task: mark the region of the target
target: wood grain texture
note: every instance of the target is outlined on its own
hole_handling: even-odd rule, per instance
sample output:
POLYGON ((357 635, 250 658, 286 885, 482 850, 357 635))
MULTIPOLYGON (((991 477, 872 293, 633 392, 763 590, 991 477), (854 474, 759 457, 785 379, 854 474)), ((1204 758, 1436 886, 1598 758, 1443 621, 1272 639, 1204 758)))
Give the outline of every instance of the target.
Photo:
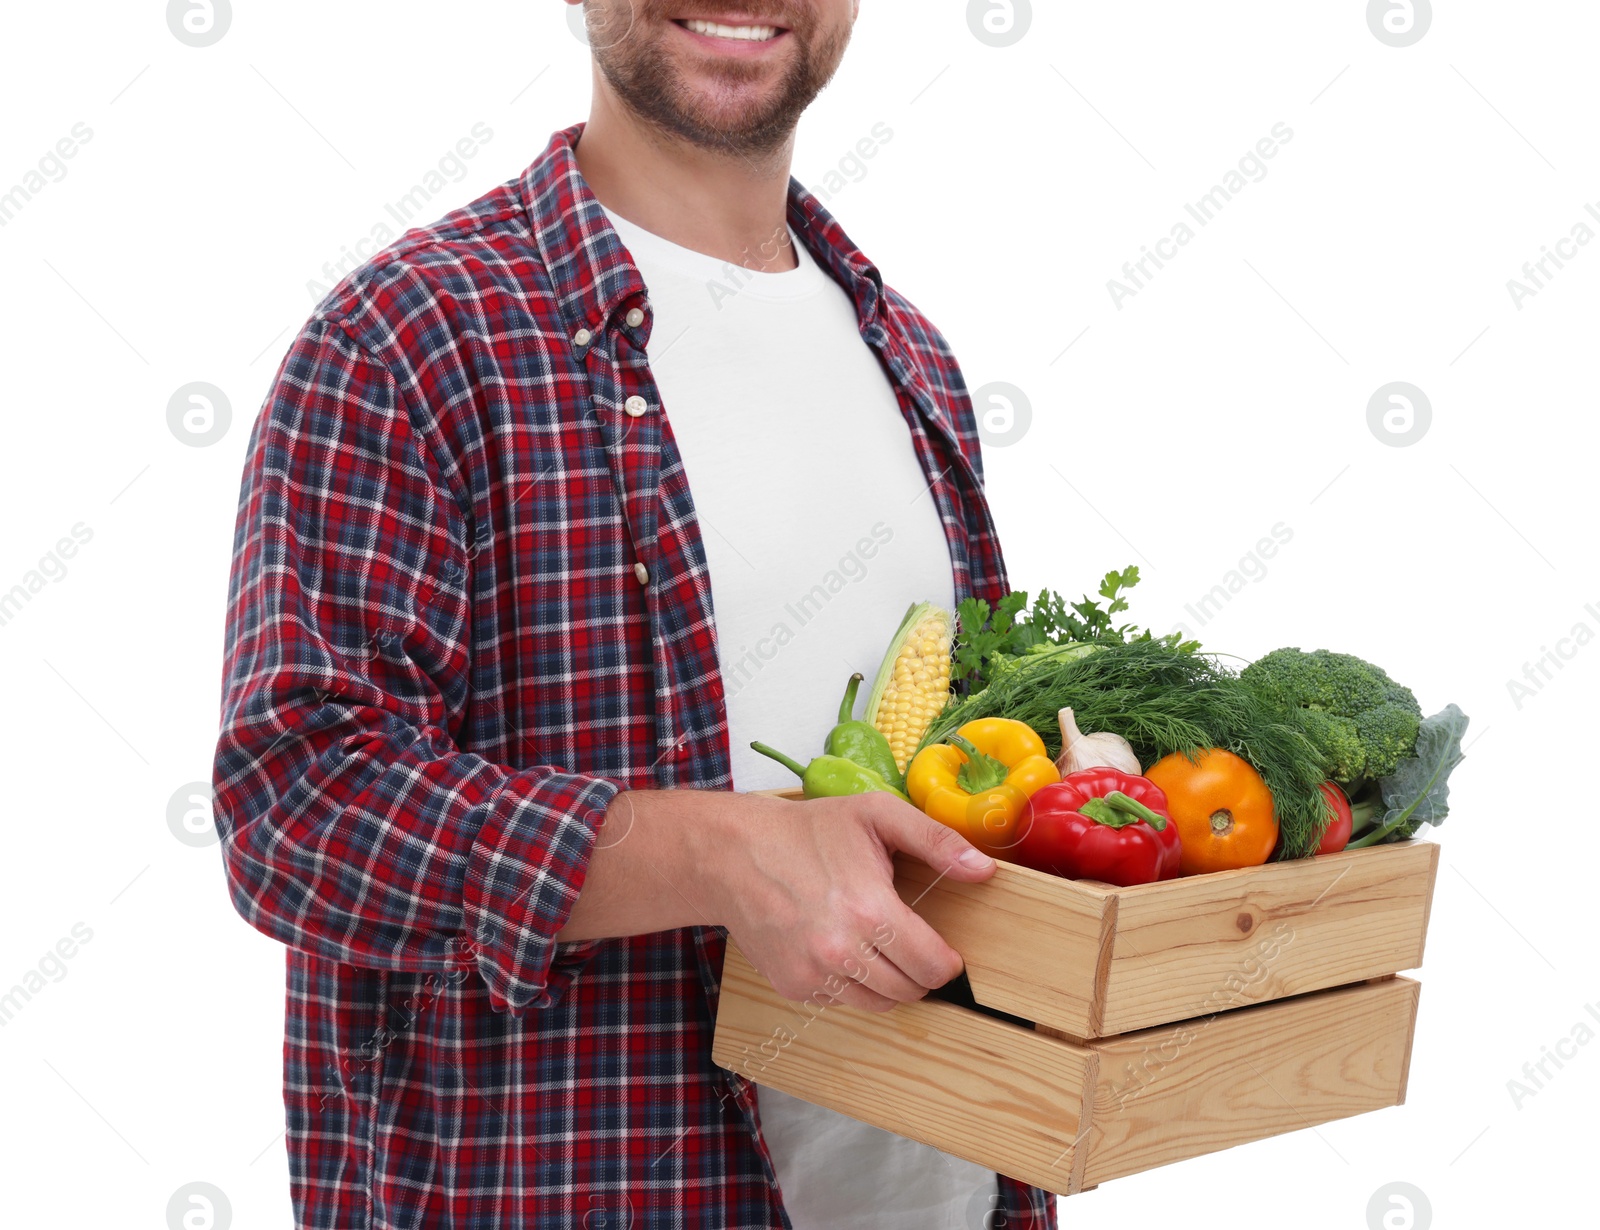
POLYGON ((1001 861, 992 879, 976 884, 948 880, 915 860, 902 856, 895 859, 896 887, 903 899, 962 956, 975 999, 981 1004, 1017 1015, 1080 1039, 1101 1033, 1100 1019, 1116 924, 1116 897, 1097 885, 1092 887, 1001 861))
POLYGON ((1195 877, 1119 890, 1117 926, 1099 1033, 1110 1035, 1416 968, 1420 963, 1440 849, 1434 842, 1416 841, 1195 877))
MULTIPOLYGON (((1408 1088, 1411 1059, 1420 999, 1420 984, 1418 983, 1412 996, 1409 1019, 1407 1027, 1407 1041, 1399 1081, 1396 1105, 1404 1104, 1408 1088)), ((1398 981, 1412 981, 1402 979, 1398 981)))
POLYGON ((899 1005, 889 1013, 873 1013, 838 1005, 810 1008, 782 1000, 731 943, 727 952, 713 1054, 715 1062, 748 1078, 1052 1191, 1065 1194, 1081 1179, 1083 1159, 1074 1148, 1084 1104, 1097 1084, 1098 1058, 1093 1052, 948 1003, 931 1000, 899 1005))
POLYGON ((713 1054, 715 1062, 746 1077, 1065 1196, 1113 1178, 1403 1102, 1420 985, 1402 977, 1338 988, 1079 1045, 940 1001, 905 1004, 881 1015, 832 1004, 789 1004, 729 945, 713 1054))
MULTIPOLYGON (((1078 1041, 1112 1035, 1416 968, 1420 965, 1439 856, 1436 842, 1412 841, 1124 888, 1088 881, 1071 881, 1001 861, 996 876, 980 884, 956 883, 904 855, 894 860, 899 894, 962 955, 974 996, 980 1004, 1037 1022, 1078 1041)), ((792 790, 768 793, 798 798, 792 790)))
POLYGON ((1325 990, 1288 1000, 1097 1041, 1093 1046, 1102 1059, 1085 1145, 1087 1160, 1082 1182, 1093 1184, 1271 1136, 1402 1103, 1420 984, 1398 977, 1376 983, 1325 990))

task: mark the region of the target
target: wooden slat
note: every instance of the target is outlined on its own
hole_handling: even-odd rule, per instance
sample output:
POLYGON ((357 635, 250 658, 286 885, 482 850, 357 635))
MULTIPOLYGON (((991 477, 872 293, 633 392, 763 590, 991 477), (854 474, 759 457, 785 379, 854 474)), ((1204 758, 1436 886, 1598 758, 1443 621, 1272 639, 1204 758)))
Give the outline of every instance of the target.
MULTIPOLYGON (((1116 906, 1108 886, 1073 882, 1001 861, 994 877, 978 886, 948 880, 910 856, 895 858, 896 886, 901 897, 963 957, 974 997, 980 1003, 1050 1027, 1068 1037, 1082 1039, 1099 1033, 1098 1016, 1111 948, 1116 906)), ((754 792, 789 799, 802 797, 797 789, 754 792)))
POLYGON ((1212 1017, 1095 1042, 1101 1063, 1092 1109, 1083 1184, 1093 1184, 1255 1140, 1403 1102, 1419 984, 1407 978, 1394 979, 1328 990, 1277 1003, 1219 1013, 1212 1017))
POLYGON ((975 999, 981 1004, 1014 1014, 1080 1039, 1101 1033, 1100 1011, 1117 921, 1117 897, 1100 886, 1084 885, 1001 861, 993 878, 978 884, 951 881, 911 858, 900 855, 895 861, 897 891, 963 958, 975 999))
POLYGON ((905 855, 896 859, 897 890, 962 955, 976 1001, 1085 1041, 1419 967, 1440 850, 1432 841, 1410 842, 1126 888, 1054 877, 1002 862, 995 876, 980 884, 954 883, 905 855))
POLYGON ((889 1013, 873 1013, 838 1005, 810 1008, 785 1002, 730 943, 727 954, 712 1058, 720 1065, 756 1081, 1058 1193, 1068 1192, 1081 1178, 1083 1159, 1073 1147, 1087 1095, 1096 1086, 1097 1060, 1091 1051, 934 999, 899 1005, 889 1013))
POLYGON ((1440 848, 1434 842, 1411 842, 1119 890, 1115 937, 1105 989, 1105 1009, 1097 1033, 1109 1035, 1419 967, 1440 848))
MULTIPOLYGON (((1418 983, 1413 991, 1408 1022, 1406 1029, 1406 1045, 1398 1085, 1398 1095, 1395 1105, 1404 1104, 1408 1090, 1412 1051, 1415 1037, 1416 1026, 1420 997, 1420 984, 1418 983)), ((1397 981, 1413 981, 1408 979, 1397 979, 1397 981)))

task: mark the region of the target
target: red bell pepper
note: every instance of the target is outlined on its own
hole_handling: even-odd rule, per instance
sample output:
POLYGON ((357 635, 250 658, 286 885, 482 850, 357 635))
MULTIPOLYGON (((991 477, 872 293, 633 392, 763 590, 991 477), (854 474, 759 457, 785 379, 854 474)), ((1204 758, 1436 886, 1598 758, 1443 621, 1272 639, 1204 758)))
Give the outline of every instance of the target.
POLYGON ((1170 821, 1165 793, 1149 779, 1107 767, 1097 767, 1074 773, 1033 793, 1023 822, 1020 839, 1007 856, 1023 865, 1068 878, 1097 880, 1123 886, 1174 878, 1179 874, 1180 848, 1177 826, 1170 821))

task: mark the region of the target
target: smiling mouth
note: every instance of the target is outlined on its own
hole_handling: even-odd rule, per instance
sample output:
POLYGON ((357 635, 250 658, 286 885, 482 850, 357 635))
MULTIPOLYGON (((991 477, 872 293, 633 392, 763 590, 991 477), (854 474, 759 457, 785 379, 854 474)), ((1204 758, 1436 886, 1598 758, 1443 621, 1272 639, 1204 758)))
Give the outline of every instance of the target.
POLYGON ((784 28, 770 25, 752 24, 733 24, 697 18, 689 19, 674 19, 673 23, 693 34, 705 37, 752 43, 763 43, 770 42, 787 32, 784 28))

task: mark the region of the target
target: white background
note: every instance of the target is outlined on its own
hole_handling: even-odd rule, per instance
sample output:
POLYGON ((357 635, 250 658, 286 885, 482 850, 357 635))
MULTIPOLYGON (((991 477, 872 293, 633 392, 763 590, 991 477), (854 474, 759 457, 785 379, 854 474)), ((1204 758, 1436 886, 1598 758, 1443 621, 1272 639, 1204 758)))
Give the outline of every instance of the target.
MULTIPOLYGON (((1283 643, 1340 648, 1384 663, 1433 710, 1454 699, 1474 718, 1446 823, 1407 1105, 1118 1181, 1063 1203, 1065 1224, 1361 1228, 1378 1187, 1402 1179, 1425 1191, 1438 1226, 1532 1225, 1591 1205, 1600 1045, 1588 1044, 1518 1107, 1506 1085, 1599 1006, 1590 760, 1597 647, 1582 646, 1539 691, 1515 700, 1507 684, 1580 623, 1600 632, 1600 580, 1592 553, 1597 243, 1517 307, 1506 284, 1600 202, 1594 5, 1450 3, 1412 47, 1390 48, 1369 31, 1362 1, 1039 5, 1023 38, 1002 49, 976 39, 961 5, 866 2, 844 69, 803 123, 795 173, 815 185, 881 120, 894 136, 829 203, 856 241, 951 338, 972 385, 1014 384, 1032 405, 1025 443, 987 450, 988 482, 1016 587, 1084 590, 1109 566, 1142 565, 1133 616, 1163 629, 1186 620, 1209 647, 1251 657, 1283 643), (1106 286, 1280 121, 1294 138, 1141 292, 1115 306, 1106 286), (1410 381, 1431 399, 1432 426, 1409 448, 1386 444, 1368 427, 1367 399, 1389 381, 1410 381), (1293 539, 1202 628, 1184 614, 1281 521, 1293 539)), ((237 4, 225 38, 196 50, 170 34, 159 2, 8 6, 0 192, 81 121, 93 139, 0 230, 8 410, 0 591, 20 582, 76 523, 93 537, 1 632, 9 798, 0 989, 22 979, 79 922, 93 937, 0 1031, 8 1224, 164 1226, 171 1193, 195 1179, 226 1192, 239 1230, 289 1225, 280 1086, 283 951, 234 915, 215 848, 183 845, 168 826, 169 799, 210 772, 234 506, 249 424, 324 272, 479 121, 494 133, 425 221, 517 174, 588 105, 588 59, 559 2, 237 4), (215 445, 193 448, 168 429, 168 398, 194 380, 225 391, 232 425, 215 445)))

